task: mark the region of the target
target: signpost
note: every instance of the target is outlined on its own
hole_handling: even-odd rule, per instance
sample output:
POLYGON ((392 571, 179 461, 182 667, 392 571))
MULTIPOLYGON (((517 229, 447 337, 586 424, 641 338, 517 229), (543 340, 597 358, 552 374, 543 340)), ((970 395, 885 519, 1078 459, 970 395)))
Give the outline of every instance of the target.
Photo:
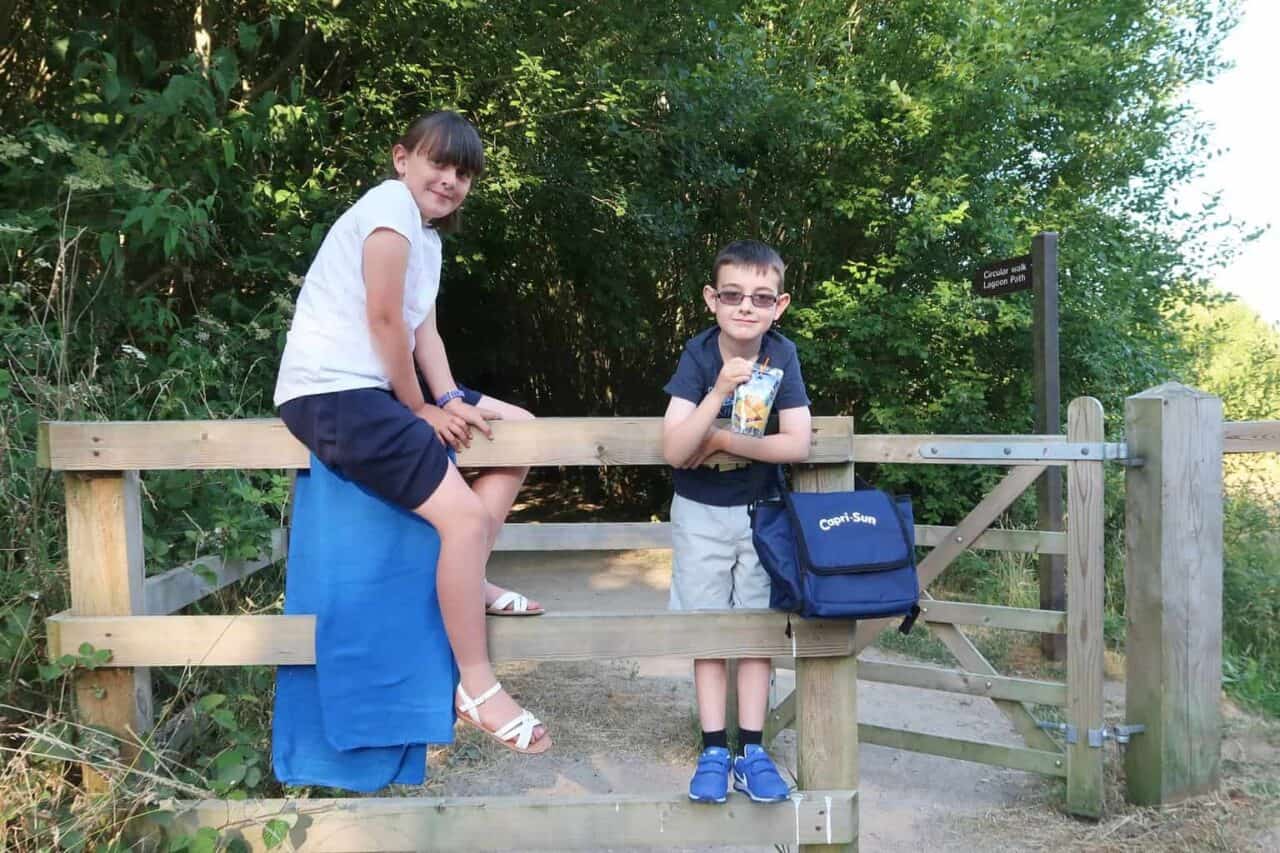
MULTIPOLYGON (((1057 233, 1043 232, 1034 236, 1031 253, 985 265, 973 273, 973 293, 978 296, 1000 296, 1024 290, 1033 290, 1033 383, 1037 434, 1061 434, 1058 316, 1057 233)), ((1038 525, 1040 530, 1059 531, 1063 529, 1062 473, 1058 466, 1050 466, 1037 482, 1038 525)), ((1063 556, 1040 554, 1039 560, 1040 608, 1065 611, 1066 599, 1065 562, 1063 556)), ((1066 636, 1045 633, 1042 637, 1042 651, 1048 660, 1064 660, 1066 653, 1066 636)))
POLYGON ((1033 288, 1033 255, 1029 254, 994 262, 979 269, 973 275, 973 293, 979 296, 997 296, 1033 288))

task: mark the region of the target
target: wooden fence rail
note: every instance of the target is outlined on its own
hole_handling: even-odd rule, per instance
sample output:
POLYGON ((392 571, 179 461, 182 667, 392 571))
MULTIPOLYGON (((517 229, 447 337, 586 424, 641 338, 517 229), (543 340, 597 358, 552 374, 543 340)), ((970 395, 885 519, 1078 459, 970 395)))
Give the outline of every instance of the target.
POLYGON ((1280 452, 1280 421, 1253 421, 1251 422, 1228 422, 1223 425, 1223 442, 1222 453, 1247 453, 1280 452))
MULTIPOLYGON (((666 522, 623 522, 614 523, 507 523, 500 533, 494 550, 503 552, 667 550, 671 548, 670 524, 666 522)), ((172 614, 216 591, 239 581, 283 559, 286 530, 273 530, 271 550, 253 560, 228 560, 215 556, 208 556, 146 578, 144 582, 144 612, 150 615, 172 614)), ((971 545, 971 549, 1019 553, 1066 554, 1066 533, 1029 530, 991 529, 980 535, 971 545)), ((937 525, 915 525, 916 542, 919 547, 935 547, 945 541, 951 527, 937 525)), ((1047 627, 1019 628, 1013 625, 971 621, 962 623, 1065 634, 1055 623, 1047 627)))
MULTIPOLYGON (((309 455, 276 418, 224 421, 84 422, 45 422, 40 427, 38 463, 57 471, 240 469, 303 469, 309 465, 309 455)), ((493 421, 494 442, 478 442, 458 454, 460 467, 666 465, 661 454, 661 418, 545 418, 522 422, 493 421)), ((815 417, 810 464, 836 464, 848 462, 928 464, 1025 465, 1066 466, 1079 452, 1103 454, 1104 448, 1074 448, 1062 435, 855 435, 850 418, 815 417), (961 448, 967 448, 962 456, 953 455, 961 448)), ((717 454, 707 461, 731 461, 728 455, 717 454)), ((1111 449, 1112 459, 1121 451, 1118 445, 1111 449)))
POLYGON ((217 800, 184 802, 168 824, 181 835, 205 826, 221 827, 228 838, 239 838, 255 850, 267 849, 261 833, 267 821, 283 816, 298 816, 289 837, 292 849, 309 853, 348 853, 352 851, 455 850, 549 849, 554 850, 683 844, 692 845, 795 845, 803 849, 857 849, 857 795, 847 790, 814 790, 795 796, 791 801, 765 807, 712 809, 689 801, 688 796, 582 795, 571 799, 560 797, 504 797, 217 800))
MULTIPOLYGON (((796 657, 848 656, 853 652, 850 622, 837 620, 790 620, 790 637, 787 614, 770 611, 736 611, 723 613, 549 613, 537 619, 488 620, 490 655, 497 661, 572 661, 663 656, 762 657, 789 655, 796 657)), ((106 616, 88 617, 58 614, 47 621, 50 653, 70 653, 86 642, 97 648, 111 648, 113 655, 107 667, 295 665, 314 664, 315 618, 302 615, 106 616)))

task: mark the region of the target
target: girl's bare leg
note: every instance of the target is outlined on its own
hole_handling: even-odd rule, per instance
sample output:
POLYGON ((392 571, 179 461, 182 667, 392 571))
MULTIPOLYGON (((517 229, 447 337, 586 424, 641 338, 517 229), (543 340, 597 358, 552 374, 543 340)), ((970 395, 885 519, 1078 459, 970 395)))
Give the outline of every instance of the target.
MULTIPOLYGON (((435 527, 442 539, 437 571, 437 588, 444 625, 459 668, 462 687, 471 697, 477 697, 497 681, 488 655, 484 608, 484 569, 492 542, 491 519, 487 508, 451 464, 441 483, 433 493, 415 512, 435 527)), ((520 706, 503 690, 478 708, 483 725, 490 730, 498 728, 520 713, 520 706)), ((538 726, 533 733, 535 742, 544 735, 546 727, 538 726)))
MULTIPOLYGON (((520 488, 529 471, 528 467, 486 469, 472 481, 472 488, 487 510, 491 520, 491 549, 514 503, 520 488)), ((488 396, 482 396, 477 408, 487 409, 498 413, 506 421, 532 420, 534 416, 522 408, 488 396)), ((506 590, 486 581, 485 590, 485 607, 489 606, 506 590)), ((528 607, 531 611, 541 609, 541 604, 530 598, 528 607)))

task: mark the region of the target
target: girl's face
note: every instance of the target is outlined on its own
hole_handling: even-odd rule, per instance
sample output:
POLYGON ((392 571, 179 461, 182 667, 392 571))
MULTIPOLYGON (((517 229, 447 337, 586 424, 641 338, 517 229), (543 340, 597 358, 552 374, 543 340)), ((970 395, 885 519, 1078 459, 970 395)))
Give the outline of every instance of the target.
POLYGON ((392 158, 399 179, 407 185, 417 204, 424 222, 440 220, 456 210, 464 200, 471 186, 472 175, 462 167, 432 160, 425 145, 412 152, 401 145, 396 145, 392 152, 392 158))

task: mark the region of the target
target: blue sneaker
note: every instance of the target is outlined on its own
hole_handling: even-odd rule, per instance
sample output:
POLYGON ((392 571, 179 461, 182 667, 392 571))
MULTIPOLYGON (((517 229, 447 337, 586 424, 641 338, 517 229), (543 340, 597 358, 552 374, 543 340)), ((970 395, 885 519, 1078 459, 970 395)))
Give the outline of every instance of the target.
POLYGON ((780 775, 773 761, 761 745, 750 744, 745 747, 745 754, 734 761, 734 789, 747 795, 753 802, 779 802, 787 799, 791 788, 780 775))
POLYGON ((729 786, 729 777, 731 758, 730 751, 721 747, 706 747, 699 757, 696 769, 689 786, 689 798, 696 802, 726 803, 729 786))

